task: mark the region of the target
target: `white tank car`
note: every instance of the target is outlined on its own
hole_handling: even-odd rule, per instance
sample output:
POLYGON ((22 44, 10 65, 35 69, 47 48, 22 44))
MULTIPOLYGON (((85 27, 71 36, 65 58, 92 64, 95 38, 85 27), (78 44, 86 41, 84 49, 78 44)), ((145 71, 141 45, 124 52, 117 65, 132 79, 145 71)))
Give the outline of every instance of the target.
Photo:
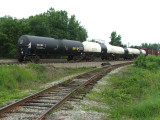
POLYGON ((128 50, 128 54, 139 55, 140 54, 140 50, 139 49, 131 48, 127 48, 128 50))
POLYGON ((146 55, 146 51, 142 49, 141 48, 142 54, 146 55))
POLYGON ((104 45, 108 46, 107 47, 107 53, 120 54, 124 54, 125 53, 124 48, 116 46, 111 45, 108 43, 104 45))
POLYGON ((90 42, 84 41, 86 42, 82 42, 84 48, 84 52, 97 53, 101 53, 101 48, 100 44, 94 42, 90 42))
POLYGON ((111 45, 108 43, 105 44, 107 48, 107 53, 112 53, 113 49, 112 51, 112 45, 111 45))
POLYGON ((124 50, 122 47, 114 46, 112 46, 113 52, 115 54, 124 54, 125 51, 124 50))

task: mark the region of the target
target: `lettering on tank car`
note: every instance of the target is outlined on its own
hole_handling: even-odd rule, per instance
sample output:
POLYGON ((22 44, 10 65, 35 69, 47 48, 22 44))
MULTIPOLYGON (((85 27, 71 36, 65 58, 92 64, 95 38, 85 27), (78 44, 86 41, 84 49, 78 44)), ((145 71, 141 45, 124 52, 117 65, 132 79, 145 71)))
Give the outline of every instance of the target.
POLYGON ((37 44, 36 49, 45 49, 43 44, 37 44))
POLYGON ((54 50, 57 50, 57 48, 54 48, 54 50))

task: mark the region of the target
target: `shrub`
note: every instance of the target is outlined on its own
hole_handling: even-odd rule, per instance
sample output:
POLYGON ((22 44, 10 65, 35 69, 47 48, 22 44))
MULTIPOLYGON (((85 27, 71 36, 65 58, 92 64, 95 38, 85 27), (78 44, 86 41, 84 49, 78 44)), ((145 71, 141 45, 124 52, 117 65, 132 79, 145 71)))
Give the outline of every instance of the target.
POLYGON ((145 57, 143 54, 140 54, 134 61, 135 65, 139 67, 145 67, 146 58, 145 57))
POLYGON ((160 57, 158 56, 151 55, 145 56, 141 54, 141 55, 138 56, 134 61, 134 62, 136 66, 150 70, 155 70, 159 69, 160 63, 160 57))
POLYGON ((12 90, 10 89, 25 88, 27 84, 28 86, 30 83, 31 82, 38 80, 38 74, 35 72, 30 71, 32 70, 27 69, 24 67, 20 67, 16 65, 1 65, 0 68, 0 88, 3 89, 12 90), (22 85, 23 82, 23 87, 22 85))
POLYGON ((37 70, 38 72, 42 72, 47 68, 44 66, 33 63, 29 63, 27 66, 27 68, 29 68, 37 70))

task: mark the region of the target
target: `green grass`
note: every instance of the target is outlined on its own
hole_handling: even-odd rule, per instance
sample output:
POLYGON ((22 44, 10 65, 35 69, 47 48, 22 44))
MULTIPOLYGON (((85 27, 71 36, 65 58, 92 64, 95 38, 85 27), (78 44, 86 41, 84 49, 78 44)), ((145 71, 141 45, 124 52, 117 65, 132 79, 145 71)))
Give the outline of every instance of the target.
POLYGON ((37 72, 42 72, 46 70, 46 67, 44 66, 32 63, 29 63, 27 66, 27 68, 29 68, 39 71, 37 72))
POLYGON ((32 70, 27 69, 24 67, 20 67, 16 65, 1 65, 0 68, 0 89, 11 90, 17 88, 24 88, 29 87, 25 85, 29 84, 34 81, 34 82, 38 80, 39 79, 38 74, 34 71, 30 71, 32 70))
POLYGON ((109 79, 104 79, 104 81, 106 81, 110 84, 104 85, 97 85, 95 86, 101 90, 99 91, 91 91, 87 96, 88 100, 93 100, 109 106, 110 108, 109 110, 105 111, 99 107, 97 105, 96 107, 88 106, 83 105, 86 110, 89 110, 106 113, 106 118, 104 119, 123 120, 129 120, 127 119, 136 120, 159 120, 160 116, 160 72, 159 57, 151 56, 139 56, 143 58, 137 58, 135 61, 135 65, 124 68, 117 73, 110 75, 109 79), (108 114, 109 112, 110 116, 108 118, 108 114))
POLYGON ((45 78, 45 75, 43 74, 39 75, 39 72, 25 68, 26 67, 20 67, 16 65, 9 65, 5 64, 0 66, 0 106, 1 106, 7 101, 9 101, 13 99, 22 97, 28 95, 28 94, 22 91, 26 90, 28 88, 32 87, 32 83, 35 83, 45 78))
POLYGON ((142 53, 139 57, 134 60, 135 65, 142 68, 152 70, 157 70, 159 68, 160 64, 160 57, 159 57, 152 55, 144 56, 142 53))
POLYGON ((4 64, 6 65, 0 65, 0 107, 1 107, 8 102, 14 99, 18 99, 28 95, 37 91, 44 88, 42 86, 47 83, 48 83, 59 80, 66 76, 72 75, 74 74, 89 71, 94 69, 92 68, 77 68, 79 69, 73 68, 62 68, 46 67, 41 65, 30 63, 26 66, 10 65, 4 64), (35 90, 33 91, 32 91, 29 90, 35 90), (29 91, 31 92, 25 92, 28 91, 29 91))
POLYGON ((146 119, 149 117, 158 115, 160 113, 159 109, 160 103, 158 100, 160 98, 159 93, 160 92, 159 85, 160 87, 159 81, 160 75, 160 71, 158 71, 154 73, 148 70, 144 69, 138 68, 135 66, 131 67, 128 67, 128 68, 113 76, 108 81, 112 82, 111 86, 107 87, 101 95, 105 98, 109 98, 104 100, 108 101, 106 102, 109 104, 114 108, 110 110, 111 116, 111 118, 115 118, 122 119, 122 115, 123 116, 127 119, 131 117, 131 118, 136 119, 146 119), (122 76, 120 75, 123 74, 122 76))

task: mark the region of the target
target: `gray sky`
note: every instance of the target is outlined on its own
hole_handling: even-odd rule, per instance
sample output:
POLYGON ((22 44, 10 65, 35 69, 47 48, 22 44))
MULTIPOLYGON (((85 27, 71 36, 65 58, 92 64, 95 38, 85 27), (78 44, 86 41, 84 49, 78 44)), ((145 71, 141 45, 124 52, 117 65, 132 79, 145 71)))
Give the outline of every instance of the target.
POLYGON ((3 0, 0 4, 0 17, 7 15, 18 18, 27 18, 32 15, 34 15, 45 12, 52 6, 55 10, 67 10, 69 17, 74 14, 76 15, 76 19, 81 22, 81 24, 87 29, 88 33, 88 39, 99 39, 106 40, 108 43, 110 40, 110 36, 111 32, 115 31, 122 36, 122 43, 132 45, 139 45, 144 42, 149 43, 160 43, 160 0, 3 0))

